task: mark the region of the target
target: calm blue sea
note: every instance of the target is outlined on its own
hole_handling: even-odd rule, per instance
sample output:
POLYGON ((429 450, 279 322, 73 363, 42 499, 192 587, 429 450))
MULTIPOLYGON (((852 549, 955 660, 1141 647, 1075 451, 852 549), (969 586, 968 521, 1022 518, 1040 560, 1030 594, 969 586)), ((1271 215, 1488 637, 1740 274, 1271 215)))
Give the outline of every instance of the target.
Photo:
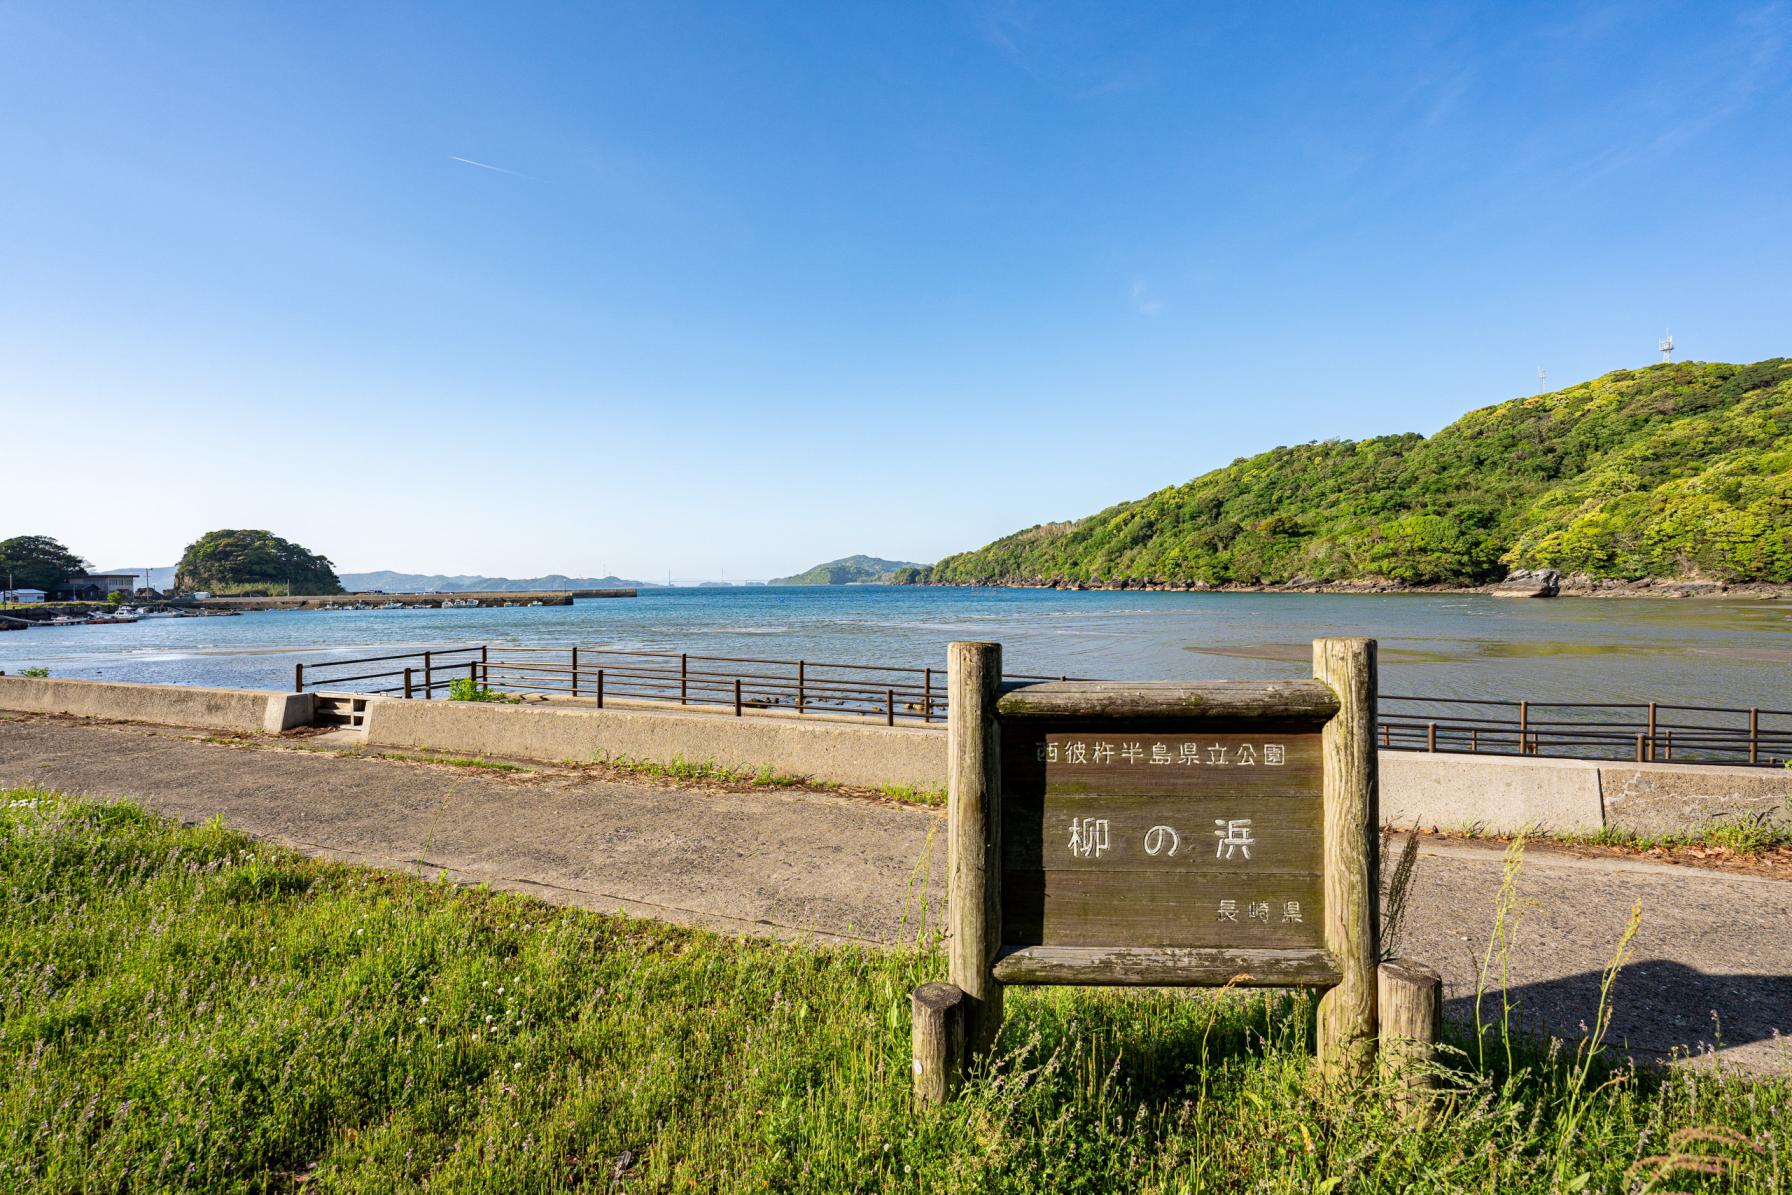
POLYGON ((418 648, 478 643, 671 649, 717 655, 943 667, 949 640, 1000 640, 1010 672, 1118 678, 1262 678, 1306 675, 1312 637, 1365 634, 1380 639, 1384 692, 1436 696, 1486 696, 1568 701, 1635 700, 1792 708, 1792 603, 1600 599, 1514 600, 1471 595, 1369 596, 1133 593, 855 586, 643 590, 637 599, 583 600, 570 607, 344 612, 267 612, 228 618, 146 620, 130 625, 38 629, 0 634, 0 671, 43 665, 59 676, 279 689, 290 685, 293 664, 418 648))

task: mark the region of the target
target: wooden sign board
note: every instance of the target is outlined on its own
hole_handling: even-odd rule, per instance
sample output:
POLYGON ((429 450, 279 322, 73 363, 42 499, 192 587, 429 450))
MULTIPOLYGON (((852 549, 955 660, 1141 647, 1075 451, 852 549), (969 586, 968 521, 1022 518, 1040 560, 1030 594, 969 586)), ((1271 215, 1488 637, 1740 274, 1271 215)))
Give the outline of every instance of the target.
POLYGON ((1022 718, 1002 722, 1001 859, 1002 956, 1025 946, 1321 949, 1323 917, 1320 728, 1317 724, 1220 725, 1191 731, 1186 723, 1055 722, 1022 718))
MULTIPOLYGON (((1313 680, 1264 682, 1001 684, 999 644, 953 644, 950 669, 948 950, 952 985, 964 997, 966 1051, 987 1049, 1000 1028, 1003 984, 1310 987, 1320 989, 1320 1059, 1356 1075, 1372 1055, 1375 1019, 1378 824, 1374 741, 1375 645, 1366 639, 1315 641, 1313 680)), ((917 1024, 930 1017, 917 996, 917 1024)))

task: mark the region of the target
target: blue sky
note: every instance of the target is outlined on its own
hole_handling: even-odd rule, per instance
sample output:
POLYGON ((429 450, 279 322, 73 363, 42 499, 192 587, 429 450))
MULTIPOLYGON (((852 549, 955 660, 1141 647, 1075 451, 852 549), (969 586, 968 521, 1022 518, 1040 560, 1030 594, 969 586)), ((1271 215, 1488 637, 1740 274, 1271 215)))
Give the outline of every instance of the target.
POLYGON ((54 533, 101 566, 165 563, 210 526, 267 526, 358 570, 764 577, 857 551, 926 561, 1042 520, 1085 514, 1280 443, 1439 428, 1467 409, 1551 386, 1649 362, 1665 328, 1694 359, 1743 361, 1792 351, 1792 10, 1783 4, 1124 5, 988 4, 89 4, 0 2, 0 449, 12 496, 1 533, 54 533))

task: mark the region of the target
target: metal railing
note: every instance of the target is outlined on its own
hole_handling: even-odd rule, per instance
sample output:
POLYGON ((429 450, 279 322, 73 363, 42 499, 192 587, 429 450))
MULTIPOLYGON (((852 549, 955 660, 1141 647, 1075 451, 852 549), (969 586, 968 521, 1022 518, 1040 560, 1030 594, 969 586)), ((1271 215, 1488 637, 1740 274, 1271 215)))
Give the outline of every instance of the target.
POLYGON ((487 659, 488 649, 485 644, 463 647, 425 649, 413 652, 294 665, 294 692, 325 689, 340 689, 353 692, 431 699, 436 691, 449 689, 456 680, 467 678, 478 685, 478 667, 487 659), (388 666, 371 672, 341 674, 340 670, 383 664, 388 666))
POLYGON ((1660 703, 1595 703, 1417 697, 1382 694, 1379 698, 1378 740, 1384 749, 1776 767, 1792 758, 1792 711, 1759 708, 1700 706, 1660 703))
POLYGON ((944 669, 863 665, 604 648, 505 648, 480 665, 482 683, 499 692, 523 692, 591 700, 600 709, 607 700, 649 700, 688 706, 723 706, 739 715, 750 709, 882 717, 890 725, 900 716, 928 723, 944 721, 947 706, 944 669))
MULTIPOLYGON (((637 701, 730 709, 736 716, 752 711, 840 715, 939 725, 947 719, 946 669, 854 664, 595 647, 525 647, 482 644, 295 665, 294 691, 334 689, 430 700, 464 678, 476 688, 589 702, 602 709, 607 701, 637 701)), ((1382 695, 1378 699, 1377 741, 1384 749, 1661 762, 1782 766, 1792 758, 1792 710, 1649 703, 1585 703, 1382 695)), ((1009 680, 1085 679, 1009 674, 1009 680)))

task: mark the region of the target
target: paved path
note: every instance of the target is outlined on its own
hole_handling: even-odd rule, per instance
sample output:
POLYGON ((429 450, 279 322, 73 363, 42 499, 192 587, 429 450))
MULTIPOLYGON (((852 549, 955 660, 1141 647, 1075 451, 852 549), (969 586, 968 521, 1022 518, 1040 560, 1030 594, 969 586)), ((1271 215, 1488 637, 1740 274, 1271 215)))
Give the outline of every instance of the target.
MULTIPOLYGON (((219 814, 236 828, 321 856, 518 889, 565 903, 659 917, 725 930, 880 942, 913 939, 925 902, 938 911, 945 851, 938 813, 868 800, 789 792, 732 792, 601 781, 562 771, 518 776, 311 752, 220 746, 133 728, 30 719, 0 722, 0 786, 38 784, 70 792, 131 797, 169 816, 195 822, 219 814)), ((1777 1038, 1792 1021, 1792 883, 1644 861, 1581 858, 1534 847, 1524 865, 1519 891, 1525 903, 1512 960, 1512 985, 1526 1020, 1573 1040, 1594 1016, 1599 980, 1635 900, 1644 908, 1635 959, 1620 979, 1612 1038, 1648 1055, 1712 1042, 1721 1030, 1723 1063, 1753 1070, 1792 1070, 1792 1054, 1777 1038)), ((1428 842, 1422 852, 1402 951, 1443 971, 1452 1019, 1471 1020, 1475 967, 1487 940, 1502 872, 1499 849, 1428 842)))

